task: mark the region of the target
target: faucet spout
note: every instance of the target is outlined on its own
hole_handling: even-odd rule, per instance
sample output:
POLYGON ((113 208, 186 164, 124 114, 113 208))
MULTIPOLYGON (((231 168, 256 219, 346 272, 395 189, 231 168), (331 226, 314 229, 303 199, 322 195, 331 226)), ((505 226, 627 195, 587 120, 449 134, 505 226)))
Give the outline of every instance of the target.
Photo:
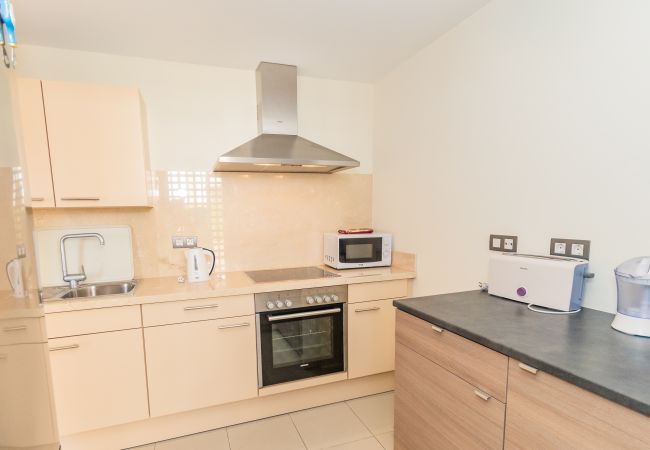
POLYGON ((63 278, 64 281, 69 283, 71 290, 77 287, 80 281, 86 280, 85 270, 82 263, 81 268, 81 273, 73 274, 68 274, 66 251, 65 246, 65 242, 70 239, 95 238, 99 240, 100 245, 105 246, 105 239, 100 233, 74 233, 72 234, 67 234, 62 236, 60 240, 60 249, 63 278))

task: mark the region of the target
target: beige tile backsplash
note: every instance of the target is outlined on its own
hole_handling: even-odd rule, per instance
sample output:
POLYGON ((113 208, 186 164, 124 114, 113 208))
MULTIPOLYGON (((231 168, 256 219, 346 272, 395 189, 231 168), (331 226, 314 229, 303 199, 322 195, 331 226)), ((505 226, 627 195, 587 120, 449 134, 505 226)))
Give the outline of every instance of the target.
POLYGON ((100 225, 127 225, 132 226, 135 273, 137 278, 177 275, 184 272, 185 264, 183 250, 171 248, 171 236, 176 235, 196 235, 199 239, 199 245, 213 249, 217 256, 217 271, 230 271, 320 264, 322 260, 322 233, 342 227, 356 227, 371 226, 372 175, 362 174, 343 174, 327 175, 305 174, 214 174, 206 172, 157 171, 154 208, 68 209, 35 209, 33 214, 36 228, 100 225))

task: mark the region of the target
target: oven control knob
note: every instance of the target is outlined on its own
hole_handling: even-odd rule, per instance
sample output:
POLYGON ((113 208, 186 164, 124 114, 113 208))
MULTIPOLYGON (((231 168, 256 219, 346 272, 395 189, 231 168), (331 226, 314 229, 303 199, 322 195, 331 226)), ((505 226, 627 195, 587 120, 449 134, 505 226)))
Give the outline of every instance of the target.
POLYGON ((306 296, 306 300, 308 304, 313 304, 315 301, 313 297, 312 296, 308 296, 307 298, 306 296))
POLYGON ((331 295, 331 299, 333 302, 337 302, 339 299, 339 297, 337 295, 333 294, 331 295))
POLYGON ((320 303, 319 304, 323 302, 323 298, 320 296, 316 296, 315 299, 316 303, 320 303))
POLYGON ((324 302, 328 303, 331 302, 331 297, 328 295, 323 296, 324 302))
POLYGON ((278 300, 277 299, 276 304, 278 308, 282 308, 284 305, 284 303, 282 301, 278 300))
POLYGON ((275 308, 275 304, 273 302, 269 301, 266 305, 268 309, 273 309, 275 308))
POLYGON ((290 307, 294 304, 293 303, 290 299, 286 299, 284 303, 286 307, 290 307))

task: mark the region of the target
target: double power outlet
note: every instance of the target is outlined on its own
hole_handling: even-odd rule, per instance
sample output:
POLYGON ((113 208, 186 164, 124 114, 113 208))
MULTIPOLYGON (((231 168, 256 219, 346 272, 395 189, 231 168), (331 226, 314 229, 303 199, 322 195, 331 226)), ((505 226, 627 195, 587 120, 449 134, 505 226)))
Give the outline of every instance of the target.
POLYGON ((172 244, 173 248, 192 248, 197 247, 198 243, 198 236, 172 236, 172 244))

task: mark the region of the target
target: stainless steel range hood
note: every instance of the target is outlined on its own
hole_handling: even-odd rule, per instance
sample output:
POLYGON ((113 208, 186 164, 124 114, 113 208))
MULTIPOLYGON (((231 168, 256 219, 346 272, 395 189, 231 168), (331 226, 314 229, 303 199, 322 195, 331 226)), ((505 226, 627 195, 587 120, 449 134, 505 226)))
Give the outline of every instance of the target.
POLYGON ((297 111, 297 66, 261 62, 256 70, 258 128, 259 136, 220 156, 214 167, 214 172, 282 172, 305 173, 330 173, 359 166, 359 162, 325 147, 298 136, 297 111))

